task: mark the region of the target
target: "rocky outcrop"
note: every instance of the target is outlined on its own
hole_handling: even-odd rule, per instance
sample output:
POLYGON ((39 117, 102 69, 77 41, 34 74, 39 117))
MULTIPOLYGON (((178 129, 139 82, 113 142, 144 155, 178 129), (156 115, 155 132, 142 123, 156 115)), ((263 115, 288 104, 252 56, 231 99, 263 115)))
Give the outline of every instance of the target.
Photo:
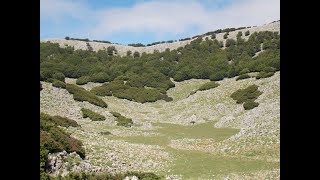
POLYGON ((89 161, 81 159, 81 157, 75 152, 73 152, 69 154, 65 151, 62 151, 62 152, 51 154, 48 155, 48 160, 46 164, 47 170, 47 171, 50 175, 55 176, 59 175, 64 176, 71 172, 91 172, 100 173, 107 172, 111 173, 113 169, 109 168, 103 168, 94 166, 89 163, 89 161))

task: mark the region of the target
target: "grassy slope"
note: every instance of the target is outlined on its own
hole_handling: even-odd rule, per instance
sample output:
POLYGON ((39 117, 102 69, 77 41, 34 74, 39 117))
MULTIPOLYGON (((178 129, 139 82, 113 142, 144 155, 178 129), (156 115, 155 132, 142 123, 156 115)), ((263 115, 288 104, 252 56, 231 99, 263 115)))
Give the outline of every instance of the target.
POLYGON ((189 93, 209 80, 190 80, 178 83, 175 88, 169 90, 167 94, 174 98, 173 102, 157 101, 159 102, 142 104, 112 97, 103 98, 109 105, 107 109, 100 108, 93 105, 79 102, 74 102, 65 91, 53 88, 48 84, 44 84, 44 89, 41 93, 41 110, 50 114, 63 114, 78 121, 82 126, 82 130, 77 130, 73 128, 68 129, 75 137, 83 140, 90 161, 96 165, 113 167, 119 171, 132 170, 157 171, 162 174, 171 175, 180 175, 184 178, 213 178, 212 174, 218 179, 226 177, 233 179, 249 179, 257 177, 264 178, 269 177, 273 179, 279 175, 279 158, 280 154, 279 123, 280 119, 279 104, 280 90, 279 86, 280 75, 278 71, 273 77, 257 80, 253 78, 237 81, 233 78, 221 81, 219 87, 205 91, 198 92, 188 98, 189 93), (259 90, 264 93, 256 100, 261 104, 257 108, 247 111, 243 109, 242 105, 236 104, 229 95, 239 88, 243 88, 254 83, 259 85, 259 90), (80 107, 91 108, 106 116, 107 120, 102 122, 94 122, 83 119, 80 115, 80 107), (132 118, 135 124, 132 128, 117 127, 112 116, 108 111, 116 111, 127 117, 132 118), (101 131, 110 131, 113 135, 100 135, 101 131), (191 125, 189 121, 195 121, 196 125, 191 125))

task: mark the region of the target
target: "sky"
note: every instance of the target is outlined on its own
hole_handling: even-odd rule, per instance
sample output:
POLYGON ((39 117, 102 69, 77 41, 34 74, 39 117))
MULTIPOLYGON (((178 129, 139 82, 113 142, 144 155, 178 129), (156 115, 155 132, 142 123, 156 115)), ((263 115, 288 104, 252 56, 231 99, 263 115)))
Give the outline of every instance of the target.
POLYGON ((175 40, 201 34, 218 29, 248 26, 258 26, 269 23, 273 21, 280 20, 280 0, 40 0, 40 39, 61 38, 68 36, 74 38, 88 38, 91 40, 104 40, 122 44, 138 43, 147 44, 158 41, 162 41, 175 40))

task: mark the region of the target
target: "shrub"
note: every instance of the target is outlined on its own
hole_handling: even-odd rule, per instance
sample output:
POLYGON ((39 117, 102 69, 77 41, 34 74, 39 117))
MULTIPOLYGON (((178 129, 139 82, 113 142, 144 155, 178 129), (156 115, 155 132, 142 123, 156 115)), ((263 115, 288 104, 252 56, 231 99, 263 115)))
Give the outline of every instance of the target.
POLYGON ((79 85, 83 85, 88 83, 89 81, 90 83, 90 77, 88 76, 82 76, 76 80, 76 84, 79 85))
POLYGON ((68 126, 74 127, 78 127, 80 126, 76 121, 65 117, 57 116, 53 116, 50 118, 51 122, 52 122, 57 125, 65 127, 70 127, 68 126))
POLYGON ((53 86, 59 88, 64 88, 65 89, 66 88, 66 84, 63 82, 59 80, 53 80, 52 85, 53 86))
POLYGON ((250 107, 255 108, 252 106, 258 106, 258 104, 256 103, 251 103, 263 93, 258 90, 258 86, 256 85, 251 85, 244 89, 240 89, 231 94, 231 98, 232 98, 239 104, 248 102, 247 103, 245 109, 250 109, 250 107), (252 102, 250 102, 251 100, 252 102))
POLYGON ((236 41, 232 39, 227 39, 226 42, 225 46, 227 47, 236 45, 236 41))
POLYGON ((236 78, 236 81, 244 79, 246 79, 252 77, 247 74, 242 74, 236 78))
POLYGON ((103 100, 99 98, 94 94, 88 91, 83 88, 76 85, 70 84, 66 84, 66 88, 69 93, 74 95, 73 96, 74 100, 79 101, 87 101, 92 104, 102 107, 107 107, 107 105, 103 100))
POLYGON ((218 72, 213 74, 209 77, 211 81, 219 81, 224 79, 224 74, 222 72, 218 72))
POLYGON ((104 131, 99 133, 102 135, 111 135, 111 132, 107 131, 104 131))
POLYGON ((140 57, 140 53, 136 51, 135 51, 133 55, 134 58, 140 57))
POLYGON ((245 110, 249 110, 254 108, 258 106, 260 104, 251 100, 249 100, 247 101, 243 104, 243 106, 245 110))
POLYGON ((249 30, 245 32, 245 36, 249 36, 250 35, 250 31, 249 30))
POLYGON ((274 75, 274 72, 267 72, 261 71, 261 73, 260 71, 256 77, 256 79, 258 79, 270 77, 274 75))
POLYGON ((126 54, 127 56, 131 56, 132 52, 133 51, 128 50, 126 54))
POLYGON ((245 68, 240 71, 240 75, 250 73, 250 72, 249 68, 245 68))
POLYGON ((199 86, 201 87, 197 90, 202 91, 214 88, 219 86, 219 84, 213 81, 209 82, 206 83, 201 86, 199 86))
POLYGON ((211 37, 212 39, 216 39, 216 34, 212 34, 211 37))
POLYGON ((239 31, 237 35, 237 38, 239 38, 243 35, 242 31, 239 31))
POLYGON ((66 36, 65 39, 66 40, 70 40, 70 37, 66 36))
POLYGON ((127 118, 123 116, 119 113, 115 112, 110 112, 115 118, 116 116, 117 125, 119 126, 130 127, 134 124, 133 123, 132 119, 128 118, 127 118))
POLYGON ((90 77, 90 81, 93 82, 102 83, 106 82, 110 80, 110 77, 107 73, 101 72, 94 74, 90 77))
POLYGON ((92 121, 104 121, 106 118, 103 116, 89 109, 83 108, 81 109, 82 113, 84 119, 85 118, 89 117, 92 121))
POLYGON ((85 152, 82 146, 82 142, 70 136, 70 134, 59 128, 58 125, 69 126, 76 126, 75 122, 71 120, 58 116, 53 117, 49 115, 44 113, 40 113, 40 148, 42 148, 46 149, 51 153, 65 150, 69 153, 76 151, 75 152, 80 155, 81 159, 85 157, 85 152))
POLYGON ((224 34, 223 38, 226 39, 228 38, 229 33, 228 32, 224 34))
POLYGON ((53 80, 54 79, 56 79, 64 82, 65 80, 65 75, 63 73, 59 72, 55 73, 52 75, 53 80))

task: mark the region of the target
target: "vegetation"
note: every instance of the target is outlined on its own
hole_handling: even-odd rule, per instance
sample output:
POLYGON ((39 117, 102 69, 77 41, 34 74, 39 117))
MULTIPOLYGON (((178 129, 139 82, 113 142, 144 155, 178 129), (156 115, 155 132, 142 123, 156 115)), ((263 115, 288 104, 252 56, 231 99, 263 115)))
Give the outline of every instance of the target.
POLYGON ((66 88, 66 84, 64 82, 57 80, 53 80, 52 85, 53 86, 59 88, 66 88))
POLYGON ((252 101, 254 100, 249 100, 245 102, 244 102, 243 106, 245 110, 249 110, 254 108, 258 106, 260 104, 256 102, 252 101))
POLYGON ((223 37, 225 39, 227 39, 229 34, 230 33, 226 32, 223 37))
POLYGON ((70 136, 71 135, 57 126, 69 127, 70 126, 76 127, 79 125, 74 121, 63 117, 57 116, 53 116, 53 117, 49 115, 44 113, 40 113, 40 173, 41 179, 48 179, 49 177, 45 171, 45 164, 48 157, 48 153, 52 153, 59 152, 64 150, 69 153, 74 152, 80 155, 81 159, 85 157, 85 151, 82 146, 82 142, 70 136))
MULTIPOLYGON (((155 88, 144 88, 144 86, 149 85, 151 86, 156 85, 156 82, 145 82, 143 79, 139 78, 141 79, 128 80, 126 84, 125 82, 121 80, 115 80, 109 83, 103 84, 102 86, 98 86, 91 89, 91 92, 97 95, 102 96, 112 96, 112 95, 119 98, 131 100, 142 103, 149 102, 154 102, 162 99, 166 101, 170 101, 173 99, 168 97, 165 93, 165 89, 167 89, 170 87, 165 87, 162 91, 155 88)), ((157 86, 161 86, 161 84, 157 84, 157 86)))
MULTIPOLYGON (((91 52, 86 50, 75 50, 72 47, 60 48, 58 44, 43 42, 40 43, 40 76, 41 80, 50 80, 55 73, 62 73, 65 77, 72 78, 79 78, 77 84, 84 84, 91 81, 100 82, 110 82, 120 80, 128 82, 124 85, 121 85, 119 92, 101 91, 101 87, 99 93, 106 94, 139 102, 152 102, 158 99, 156 96, 165 96, 167 90, 174 87, 174 83, 169 79, 172 78, 176 81, 181 81, 191 79, 209 79, 213 81, 218 81, 227 78, 238 76, 243 69, 247 69, 251 72, 258 72, 265 71, 271 68, 276 71, 280 71, 280 35, 277 33, 265 31, 252 33, 246 42, 242 38, 233 41, 228 40, 225 50, 220 48, 224 45, 216 39, 208 39, 203 41, 202 38, 195 39, 185 46, 177 49, 163 52, 156 51, 152 54, 134 55, 120 57, 114 55, 116 50, 110 47, 106 50, 100 50, 95 52, 91 52), (266 44, 263 51, 257 56, 253 56, 262 49, 259 48, 261 43, 266 44), (135 96, 141 96, 152 93, 152 98, 143 98, 135 96), (134 95, 135 91, 142 91, 139 95, 134 95)), ((104 85, 102 89, 106 89, 104 85)))
POLYGON ((78 127, 80 126, 76 121, 65 117, 57 116, 52 116, 47 119, 56 125, 64 127, 78 127))
POLYGON ((119 126, 130 127, 134 124, 133 123, 132 119, 128 118, 127 118, 123 116, 119 113, 115 112, 110 112, 115 118, 116 116, 117 125, 119 126))
POLYGON ((219 84, 213 81, 209 82, 208 82, 202 85, 202 86, 197 90, 202 91, 214 88, 219 86, 219 84))
POLYGON ((258 79, 270 77, 274 75, 274 72, 266 72, 262 71, 261 73, 260 71, 256 77, 256 79, 258 79))
POLYGON ((236 41, 232 39, 227 39, 226 41, 226 45, 225 46, 227 47, 236 45, 236 41))
POLYGON ((235 101, 236 99, 236 103, 241 104, 243 103, 247 105, 243 105, 246 110, 251 109, 258 106, 259 104, 253 101, 255 100, 263 93, 258 90, 258 86, 256 85, 251 85, 244 89, 240 89, 235 92, 231 94, 231 99, 232 97, 235 101))
POLYGON ((120 180, 124 179, 128 176, 135 176, 140 180, 160 180, 164 178, 164 177, 156 175, 156 174, 148 172, 129 172, 121 174, 101 173, 97 173, 77 172, 73 172, 63 177, 50 177, 51 180, 76 180, 74 179, 83 180, 87 179, 94 180, 120 180))
POLYGON ((94 94, 88 91, 83 88, 73 84, 66 84, 66 89, 70 94, 74 94, 73 95, 74 100, 79 101, 86 101, 92 104, 102 107, 107 107, 107 105, 103 100, 99 98, 94 94))
POLYGON ((65 75, 64 74, 60 72, 57 72, 53 74, 52 77, 52 78, 57 80, 62 81, 64 82, 65 80, 65 75))
POLYGON ((245 36, 249 36, 250 35, 250 31, 248 29, 245 33, 245 36))
POLYGON ((91 110, 86 108, 82 108, 81 110, 82 112, 83 118, 87 118, 88 117, 93 121, 104 121, 106 118, 103 116, 91 110))
POLYGON ((145 45, 141 43, 134 43, 132 44, 128 44, 128 46, 139 47, 145 47, 145 45))
POLYGON ((243 74, 239 75, 236 79, 236 81, 244 79, 250 78, 251 76, 247 74, 243 74))

